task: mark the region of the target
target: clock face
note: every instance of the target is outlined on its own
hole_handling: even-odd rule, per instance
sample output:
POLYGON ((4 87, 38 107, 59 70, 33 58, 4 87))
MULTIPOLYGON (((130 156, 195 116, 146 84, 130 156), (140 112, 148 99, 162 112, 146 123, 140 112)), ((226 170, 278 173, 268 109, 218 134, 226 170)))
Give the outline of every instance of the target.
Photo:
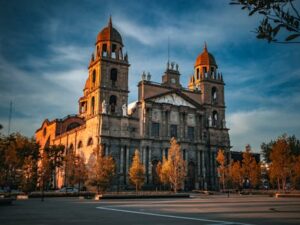
POLYGON ((173 84, 177 83, 176 82, 175 78, 171 78, 171 83, 173 84))

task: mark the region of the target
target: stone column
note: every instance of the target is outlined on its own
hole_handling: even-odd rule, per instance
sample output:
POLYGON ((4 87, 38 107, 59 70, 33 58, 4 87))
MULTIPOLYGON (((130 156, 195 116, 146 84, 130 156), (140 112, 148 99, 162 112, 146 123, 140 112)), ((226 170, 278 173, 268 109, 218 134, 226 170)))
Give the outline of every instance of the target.
POLYGON ((129 179, 128 179, 129 165, 130 161, 129 163, 129 148, 127 145, 126 150, 126 183, 128 183, 129 179))
POLYGON ((151 108, 149 108, 148 113, 148 137, 151 137, 152 133, 152 112, 151 108))
POLYGON ((181 112, 179 112, 179 125, 178 129, 179 127, 178 132, 179 132, 178 134, 178 138, 180 138, 182 140, 184 137, 184 130, 183 132, 184 126, 184 122, 183 113, 181 112))
POLYGON ((149 183, 151 183, 152 177, 152 169, 151 154, 152 150, 150 146, 149 148, 148 161, 148 171, 149 179, 149 183))
POLYGON ((120 172, 122 175, 123 171, 123 166, 124 162, 123 164, 124 160, 123 158, 124 156, 124 148, 122 145, 120 152, 120 172))
POLYGON ((145 166, 146 161, 146 148, 144 147, 142 147, 142 162, 145 167, 146 165, 145 166))
POLYGON ((185 156, 186 166, 185 164, 186 168, 186 172, 188 172, 188 149, 186 149, 185 152, 185 156))
POLYGON ((165 111, 165 126, 166 130, 165 128, 166 133, 165 133, 167 138, 171 137, 170 136, 169 131, 169 111, 165 111))
POLYGON ((201 164, 200 155, 201 153, 198 149, 196 153, 197 161, 197 176, 200 177, 201 175, 201 164))
POLYGON ((215 184, 214 183, 214 154, 211 150, 210 155, 211 155, 210 160, 210 164, 211 178, 211 185, 213 188, 215 184))
POLYGON ((205 159, 205 152, 203 151, 201 151, 202 161, 202 172, 203 182, 203 186, 206 191, 207 188, 206 174, 205 159))

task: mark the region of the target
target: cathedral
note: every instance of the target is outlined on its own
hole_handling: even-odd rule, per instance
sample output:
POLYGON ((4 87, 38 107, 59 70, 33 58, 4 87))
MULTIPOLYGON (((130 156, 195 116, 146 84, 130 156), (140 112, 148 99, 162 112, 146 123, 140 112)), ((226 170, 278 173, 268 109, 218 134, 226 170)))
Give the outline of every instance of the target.
MULTIPOLYGON (((197 56, 194 66, 194 74, 190 77, 188 87, 181 87, 179 65, 168 62, 160 83, 151 80, 151 75, 143 73, 138 84, 138 99, 134 102, 128 103, 129 88, 128 83, 128 73, 129 65, 128 55, 123 53, 124 44, 121 35, 114 27, 110 18, 107 26, 97 35, 94 52, 88 65, 88 75, 83 90, 83 94, 78 101, 78 113, 61 119, 45 120, 35 134, 41 150, 50 145, 63 144, 67 151, 71 150, 84 156, 87 164, 91 160, 93 150, 97 145, 101 145, 105 155, 111 155, 116 163, 116 175, 113 182, 112 189, 126 189, 130 186, 128 174, 135 149, 140 151, 141 159, 145 167, 145 183, 144 188, 149 189, 156 187, 157 183, 156 166, 163 156, 167 156, 171 138, 175 137, 180 144, 184 160, 186 161, 187 174, 184 190, 203 189, 213 190, 218 189, 218 178, 216 156, 218 149, 222 147, 229 155, 230 147, 229 130, 226 126, 225 117, 224 82, 222 74, 218 72, 218 67, 214 57, 208 50, 206 44, 202 52, 197 56)), ((55 182, 58 187, 65 185, 64 176, 64 170, 57 172, 55 182)))

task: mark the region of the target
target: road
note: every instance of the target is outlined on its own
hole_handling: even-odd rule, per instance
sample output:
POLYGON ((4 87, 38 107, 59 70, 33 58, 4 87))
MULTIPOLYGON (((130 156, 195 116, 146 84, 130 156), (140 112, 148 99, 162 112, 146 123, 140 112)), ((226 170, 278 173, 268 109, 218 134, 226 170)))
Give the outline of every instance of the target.
POLYGON ((115 225, 119 224, 126 225, 180 225, 184 224, 228 225, 241 225, 252 224, 256 225, 296 224, 300 224, 300 199, 288 198, 280 198, 248 196, 232 196, 228 198, 225 196, 204 196, 196 195, 189 199, 157 199, 135 200, 104 200, 100 201, 88 200, 80 200, 76 198, 48 198, 43 202, 38 199, 21 200, 17 201, 11 206, 0 206, 0 225, 58 225, 62 224, 67 225, 99 224, 108 225, 115 225))

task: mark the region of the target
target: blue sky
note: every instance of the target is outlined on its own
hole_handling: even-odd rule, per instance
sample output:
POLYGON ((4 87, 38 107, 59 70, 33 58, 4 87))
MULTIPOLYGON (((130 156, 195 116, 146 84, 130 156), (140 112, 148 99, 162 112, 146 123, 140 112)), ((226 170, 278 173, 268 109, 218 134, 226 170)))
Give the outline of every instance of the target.
POLYGON ((94 0, 82 1, 45 1, 40 0, 32 1, 0 0, 0 123, 4 125, 3 133, 7 131, 7 125, 9 110, 9 102, 13 101, 13 112, 12 131, 19 131, 31 137, 45 118, 53 119, 76 113, 78 109, 77 101, 80 96, 87 76, 87 68, 98 32, 107 24, 109 15, 112 15, 113 25, 120 31, 131 64, 129 77, 130 83, 130 102, 137 98, 137 84, 143 71, 151 72, 153 80, 160 82, 167 60, 167 43, 170 36, 170 50, 171 60, 178 63, 181 74, 181 83, 187 87, 188 78, 193 72, 193 65, 198 54, 202 52, 204 41, 206 41, 210 52, 215 56, 219 69, 223 74, 226 85, 225 93, 227 109, 227 124, 230 129, 231 142, 234 150, 243 150, 246 144, 251 144, 254 151, 260 151, 260 144, 264 141, 269 141, 284 133, 294 134, 300 139, 300 62, 300 45, 269 44, 264 41, 257 40, 252 32, 258 23, 259 17, 250 17, 237 6, 230 6, 227 0, 203 1, 99 1, 94 0))

